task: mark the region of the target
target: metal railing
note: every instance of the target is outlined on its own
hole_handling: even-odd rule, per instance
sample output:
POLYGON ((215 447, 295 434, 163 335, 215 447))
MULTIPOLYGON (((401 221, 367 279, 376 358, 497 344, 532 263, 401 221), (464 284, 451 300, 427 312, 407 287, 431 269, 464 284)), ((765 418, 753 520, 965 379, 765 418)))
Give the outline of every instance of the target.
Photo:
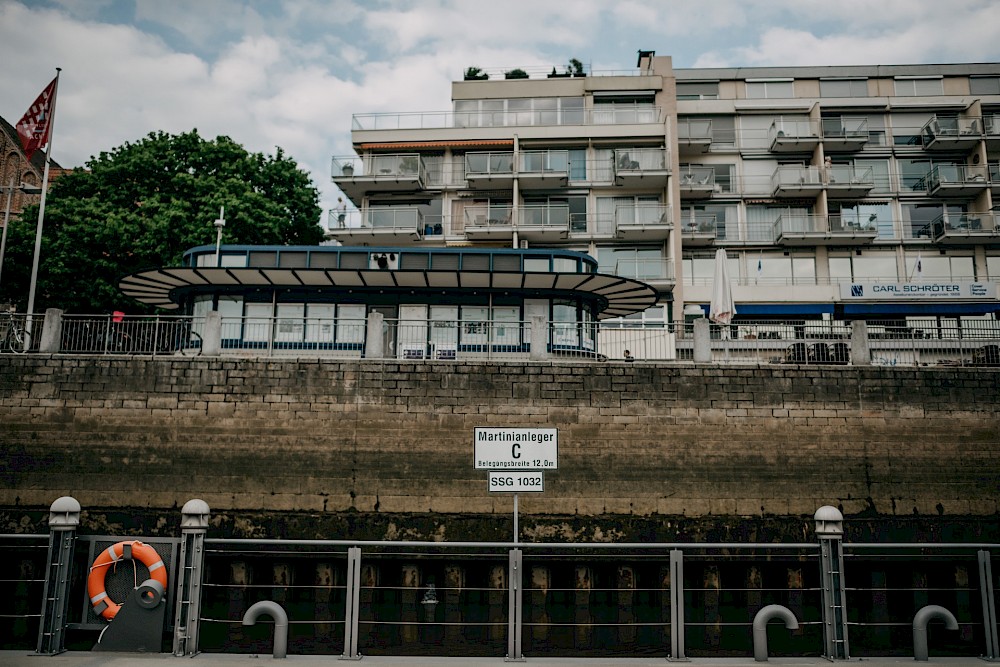
POLYGON ((113 315, 63 315, 59 349, 60 353, 87 354, 166 355, 198 355, 201 349, 201 327, 202 319, 189 316, 121 316, 113 315))
MULTIPOLYGON (((760 610, 780 604, 799 622, 798 631, 769 633, 767 651, 774 657, 832 656, 825 628, 842 632, 842 659, 913 656, 912 619, 929 604, 942 606, 958 620, 959 632, 931 637, 934 656, 997 659, 996 567, 1000 564, 1000 543, 892 543, 846 542, 820 534, 816 542, 640 542, 527 543, 522 541, 462 542, 205 538, 202 531, 203 555, 184 563, 192 572, 181 585, 172 578, 166 594, 168 609, 193 599, 189 620, 198 624, 195 642, 176 655, 203 653, 270 653, 271 628, 242 626, 241 619, 253 604, 267 600, 283 607, 291 627, 288 650, 299 655, 467 657, 484 656, 521 660, 525 657, 660 658, 713 658, 757 655, 752 625, 760 610), (193 598, 185 591, 195 585, 201 593, 193 598)), ((11 594, 0 597, 0 625, 4 649, 34 649, 44 582, 47 535, 0 535, 6 562, 20 563, 20 578, 0 581, 11 594)), ((66 596, 67 620, 81 642, 96 641, 105 624, 94 616, 84 586, 51 582, 55 596, 66 596)), ((85 572, 96 551, 125 537, 83 535, 72 555, 75 572, 85 572)), ((142 538, 157 543, 174 578, 180 538, 142 538)), ((106 576, 110 596, 132 588, 134 572, 128 567, 106 576)), ((169 614, 163 632, 191 635, 191 628, 173 628, 169 614)))

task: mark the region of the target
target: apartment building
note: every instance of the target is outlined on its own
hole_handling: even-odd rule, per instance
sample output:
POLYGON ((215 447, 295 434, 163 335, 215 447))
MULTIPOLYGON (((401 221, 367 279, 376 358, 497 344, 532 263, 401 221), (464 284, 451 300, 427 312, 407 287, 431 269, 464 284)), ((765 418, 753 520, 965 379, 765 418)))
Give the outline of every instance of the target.
POLYGON ((657 304, 628 318, 649 323, 675 321, 708 311, 716 250, 726 249, 739 321, 778 319, 817 320, 947 318, 951 323, 996 318, 1000 255, 1000 222, 993 200, 1000 197, 1000 63, 932 65, 673 69, 671 59, 641 50, 635 71, 556 74, 464 80, 453 83, 451 109, 443 112, 355 114, 351 133, 356 155, 333 157, 333 179, 352 205, 343 216, 331 211, 328 237, 346 246, 554 249, 582 251, 597 260, 597 271, 641 281, 656 289, 657 304))

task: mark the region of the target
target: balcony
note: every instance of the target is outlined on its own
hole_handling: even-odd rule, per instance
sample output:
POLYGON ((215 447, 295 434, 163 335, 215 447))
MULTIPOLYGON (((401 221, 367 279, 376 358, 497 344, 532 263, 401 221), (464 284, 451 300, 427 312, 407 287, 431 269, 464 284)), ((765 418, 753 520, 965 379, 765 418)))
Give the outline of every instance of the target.
POLYGON ((925 177, 926 191, 929 196, 945 198, 959 198, 970 199, 977 196, 990 187, 987 178, 987 169, 983 166, 973 166, 958 164, 938 164, 925 177))
POLYGON ((618 239, 635 241, 656 240, 663 240, 667 238, 673 227, 670 206, 652 203, 640 203, 636 205, 621 205, 615 208, 615 233, 618 239))
POLYGON ((975 213, 943 214, 931 222, 931 231, 934 242, 947 245, 974 245, 986 243, 997 243, 1000 239, 1000 219, 996 213, 975 213))
POLYGON ((853 152, 861 150, 869 142, 868 119, 864 117, 852 117, 844 116, 837 118, 825 118, 821 121, 824 150, 829 153, 838 152, 853 152))
POLYGON ((471 240, 511 240, 514 228, 512 222, 512 207, 508 204, 503 205, 475 205, 466 207, 464 211, 465 220, 464 221, 466 237, 471 240))
POLYGON ((846 199, 853 200, 867 196, 874 187, 874 177, 872 168, 857 169, 850 165, 832 165, 824 168, 827 194, 830 199, 846 199))
POLYGON ((769 150, 773 153, 793 153, 812 152, 820 143, 819 125, 817 121, 806 119, 797 120, 779 119, 772 123, 769 129, 768 136, 769 150))
POLYGON ((773 226, 775 243, 785 247, 806 246, 823 246, 827 245, 846 246, 866 245, 874 241, 878 235, 876 220, 870 220, 862 224, 855 220, 834 216, 829 217, 821 215, 787 213, 778 217, 773 226))
POLYGON ((518 173, 519 184, 521 188, 526 189, 552 188, 563 187, 568 183, 569 169, 569 153, 565 150, 540 150, 538 151, 523 151, 519 154, 518 173))
POLYGON ((710 150, 712 143, 712 119, 705 119, 679 118, 677 131, 678 149, 682 155, 703 154, 710 150))
POLYGON ((352 201, 359 202, 368 193, 411 192, 422 190, 427 171, 421 156, 417 153, 411 154, 372 154, 361 157, 334 157, 332 161, 332 180, 352 201))
POLYGON ((815 198, 824 188, 821 172, 819 168, 811 166, 785 165, 778 167, 771 178, 771 189, 773 197, 796 198, 815 198))
POLYGON ((508 151, 504 152, 473 152, 465 154, 465 174, 468 185, 471 189, 509 189, 513 187, 514 173, 513 167, 514 161, 514 152, 508 151))
POLYGON ((1000 163, 994 162, 987 166, 991 190, 995 201, 997 196, 1000 196, 1000 163))
POLYGON ((380 206, 361 211, 348 211, 343 225, 339 222, 337 212, 330 210, 327 237, 343 241, 348 238, 353 242, 372 242, 379 243, 390 242, 417 241, 422 240, 427 225, 420 210, 414 207, 402 207, 380 206))
POLYGON ((664 148, 629 148, 614 150, 614 176, 616 185, 627 187, 665 187, 670 171, 669 152, 664 148))
POLYGON ((532 204, 528 203, 519 208, 517 230, 520 237, 531 242, 551 242, 567 239, 570 228, 570 215, 568 205, 562 205, 532 204))
POLYGON ((635 259, 621 259, 616 262, 614 274, 621 277, 634 279, 653 284, 674 283, 675 279, 672 260, 663 258, 635 259))
POLYGON ((992 152, 1000 149, 1000 114, 991 114, 983 117, 984 132, 988 151, 992 152))
POLYGON ((694 200, 710 198, 716 192, 721 192, 721 185, 716 183, 716 172, 714 167, 696 166, 686 166, 681 168, 681 172, 679 176, 680 184, 680 192, 682 199, 690 199, 694 200))
POLYGON ((720 222, 715 213, 703 213, 695 212, 691 214, 685 214, 681 226, 682 246, 687 247, 701 247, 712 246, 717 240, 725 237, 725 222, 720 222))
POLYGON ((977 146, 983 137, 983 125, 980 118, 935 117, 921 128, 921 136, 923 140, 924 149, 930 151, 967 151, 977 146))

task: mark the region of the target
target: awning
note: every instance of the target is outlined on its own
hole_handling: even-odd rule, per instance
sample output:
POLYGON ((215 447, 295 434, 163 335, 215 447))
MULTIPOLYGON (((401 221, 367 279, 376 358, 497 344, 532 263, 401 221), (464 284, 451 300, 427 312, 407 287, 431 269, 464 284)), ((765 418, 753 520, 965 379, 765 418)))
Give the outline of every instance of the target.
MULTIPOLYGON (((738 319, 744 320, 759 317, 797 317, 814 316, 834 313, 834 303, 785 303, 777 304, 755 303, 745 303, 741 302, 738 306, 738 319)), ((707 317, 710 309, 709 304, 698 304, 707 317)))
POLYGON ((350 289, 358 292, 396 290, 412 294, 417 298, 423 294, 441 295, 443 291, 474 289, 501 292, 520 292, 528 296, 539 292, 592 298, 597 302, 601 319, 620 317, 642 311, 658 303, 656 290, 643 282, 606 274, 588 273, 431 270, 344 269, 264 267, 172 267, 144 271, 125 276, 118 284, 125 295, 146 304, 165 309, 176 309, 185 294, 210 294, 215 292, 263 288, 307 290, 327 290, 350 289))
POLYGON ((923 316, 956 315, 982 315, 995 312, 1000 312, 1000 302, 992 301, 991 302, 967 303, 844 303, 842 312, 846 316, 855 316, 860 315, 877 317, 882 316, 923 316))
POLYGON ((360 144, 360 148, 366 150, 424 149, 435 148, 480 147, 513 147, 514 143, 513 139, 503 139, 497 140, 483 139, 481 140, 445 140, 431 141, 366 143, 360 144))

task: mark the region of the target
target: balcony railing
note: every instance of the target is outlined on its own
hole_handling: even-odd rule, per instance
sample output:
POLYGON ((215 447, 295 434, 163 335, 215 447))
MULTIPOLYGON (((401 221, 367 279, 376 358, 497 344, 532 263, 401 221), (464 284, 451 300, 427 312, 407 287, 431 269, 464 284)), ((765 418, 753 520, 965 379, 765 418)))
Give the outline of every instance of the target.
POLYGON ((377 231, 417 232, 423 232, 423 216, 421 211, 414 207, 378 206, 380 207, 369 207, 362 217, 362 228, 377 231))
POLYGON ((988 212, 972 212, 970 213, 945 213, 937 217, 930 223, 932 239, 938 243, 969 244, 1000 241, 1000 218, 996 213, 988 212))
POLYGON ((513 174, 513 151, 503 152, 473 152, 465 154, 465 166, 466 178, 474 178, 478 176, 495 176, 500 175, 509 176, 513 174))
POLYGON ((820 126, 816 120, 808 119, 793 119, 779 118, 772 123, 768 131, 768 143, 772 152, 800 152, 812 150, 820 142, 820 126))
POLYGON ((835 143, 842 141, 866 143, 869 137, 868 122, 867 117, 857 117, 844 116, 836 118, 824 118, 821 122, 822 132, 824 143, 835 143))
POLYGON ((974 197, 983 191, 988 187, 987 172, 986 167, 981 165, 947 164, 939 164, 930 171, 925 178, 926 188, 927 193, 932 196, 940 195, 945 196, 974 197))
POLYGON ((867 195, 875 186, 874 174, 871 167, 859 168, 849 165, 832 165, 823 168, 823 176, 826 182, 829 198, 850 198, 855 199, 867 195))
POLYGON ((481 127, 567 126, 584 125, 635 124, 662 124, 663 116, 660 107, 641 106, 625 107, 618 105, 602 105, 599 109, 570 109, 557 112, 550 110, 530 112, 522 111, 444 112, 382 113, 355 114, 352 119, 352 128, 357 131, 378 130, 441 129, 481 127))
POLYGON ((421 156, 418 152, 404 154, 370 154, 363 157, 351 156, 334 157, 332 161, 332 174, 334 179, 349 179, 363 176, 377 178, 420 178, 426 170, 421 156))
POLYGON ((821 171, 818 167, 793 165, 783 165, 778 167, 771 177, 771 192, 776 196, 816 196, 823 188, 823 180, 821 171))
POLYGON ((535 204, 529 203, 520 207, 518 211, 518 228, 527 227, 564 231, 568 231, 570 218, 569 207, 564 205, 535 204))
POLYGON ((679 118, 677 132, 679 145, 698 146, 704 147, 700 152, 704 152, 712 143, 713 136, 712 119, 687 118, 679 118))
POLYGON ((924 148, 928 150, 944 150, 967 149, 977 145, 982 138, 984 133, 983 123, 981 118, 955 117, 941 117, 935 116, 922 127, 920 132, 923 142, 924 148))
POLYGON ((465 207, 464 216, 465 232, 469 234, 477 231, 494 230, 501 230, 509 232, 513 229, 512 220, 512 207, 508 205, 477 205, 465 207))
POLYGON ((775 243, 785 246, 838 245, 858 245, 870 243, 878 237, 878 231, 873 224, 857 225, 850 220, 839 216, 791 213, 781 214, 773 224, 773 238, 775 243))

